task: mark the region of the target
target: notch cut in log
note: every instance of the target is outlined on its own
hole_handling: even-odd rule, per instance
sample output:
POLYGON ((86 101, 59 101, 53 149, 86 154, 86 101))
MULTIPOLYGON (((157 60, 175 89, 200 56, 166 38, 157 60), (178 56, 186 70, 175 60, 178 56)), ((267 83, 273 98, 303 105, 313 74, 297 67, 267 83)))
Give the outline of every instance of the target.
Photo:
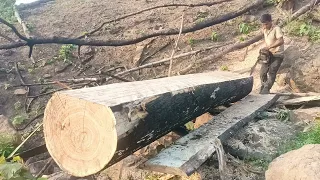
POLYGON ((208 158, 210 158, 215 151, 214 147, 216 138, 219 138, 222 142, 229 138, 234 133, 245 125, 256 116, 257 112, 265 110, 273 104, 278 99, 278 95, 249 95, 241 101, 236 103, 221 113, 216 116, 210 121, 187 135, 179 139, 170 147, 162 151, 155 157, 147 161, 141 168, 158 172, 183 176, 188 176, 195 172, 208 158))
POLYGON ((60 168, 70 174, 79 177, 83 177, 96 173, 109 166, 117 162, 166 134, 175 128, 186 123, 206 112, 210 108, 238 101, 246 96, 251 92, 253 85, 253 78, 251 77, 227 72, 219 72, 215 72, 185 75, 151 80, 112 84, 103 86, 66 91, 55 93, 49 101, 45 110, 44 125, 44 132, 47 149, 60 168))

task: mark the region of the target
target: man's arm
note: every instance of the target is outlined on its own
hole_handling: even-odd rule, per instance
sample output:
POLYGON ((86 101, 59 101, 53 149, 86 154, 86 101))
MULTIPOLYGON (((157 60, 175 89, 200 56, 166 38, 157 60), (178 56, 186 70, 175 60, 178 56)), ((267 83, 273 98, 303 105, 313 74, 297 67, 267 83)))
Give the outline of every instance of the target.
POLYGON ((277 41, 266 48, 270 49, 275 48, 282 45, 283 43, 284 45, 284 40, 282 36, 281 38, 277 39, 277 41))
POLYGON ((275 48, 284 44, 284 40, 282 30, 281 31, 280 27, 276 27, 276 32, 275 36, 276 34, 276 40, 277 38, 276 42, 267 47, 269 49, 275 48))

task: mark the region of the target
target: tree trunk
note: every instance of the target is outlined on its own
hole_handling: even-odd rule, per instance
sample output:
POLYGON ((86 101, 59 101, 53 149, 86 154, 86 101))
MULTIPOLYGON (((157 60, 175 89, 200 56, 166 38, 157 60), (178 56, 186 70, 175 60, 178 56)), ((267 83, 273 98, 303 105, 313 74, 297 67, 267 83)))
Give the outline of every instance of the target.
POLYGON ((117 162, 150 143, 166 134, 176 127, 182 125, 206 112, 209 108, 237 101, 248 95, 251 91, 253 86, 253 78, 232 73, 226 72, 212 72, 208 73, 195 74, 143 81, 112 84, 104 86, 67 91, 55 93, 48 103, 45 111, 44 124, 44 131, 47 148, 49 152, 58 165, 65 171, 75 176, 81 177, 93 174, 117 162))

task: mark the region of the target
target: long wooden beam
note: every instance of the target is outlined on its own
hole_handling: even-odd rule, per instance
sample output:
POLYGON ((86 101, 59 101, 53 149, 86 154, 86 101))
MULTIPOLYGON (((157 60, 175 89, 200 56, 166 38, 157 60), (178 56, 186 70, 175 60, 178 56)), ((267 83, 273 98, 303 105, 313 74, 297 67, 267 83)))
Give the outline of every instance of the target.
POLYGON ((264 110, 270 106, 278 99, 276 95, 250 95, 235 104, 216 116, 210 121, 187 135, 177 140, 173 145, 159 153, 157 156, 147 161, 141 168, 158 172, 183 176, 188 176, 195 172, 215 151, 214 144, 215 139, 218 138, 222 141, 224 141, 234 134, 234 132, 241 128, 255 117, 257 112, 264 110))
POLYGON ((120 83, 103 86, 58 92, 50 99, 45 110, 44 123, 44 132, 47 149, 55 161, 63 170, 72 175, 81 177, 93 174, 117 162, 143 147, 147 145, 171 131, 175 128, 188 122, 204 113, 210 108, 229 103, 238 101, 246 96, 251 92, 253 84, 253 77, 245 76, 228 72, 217 72, 195 74, 143 81, 120 83))

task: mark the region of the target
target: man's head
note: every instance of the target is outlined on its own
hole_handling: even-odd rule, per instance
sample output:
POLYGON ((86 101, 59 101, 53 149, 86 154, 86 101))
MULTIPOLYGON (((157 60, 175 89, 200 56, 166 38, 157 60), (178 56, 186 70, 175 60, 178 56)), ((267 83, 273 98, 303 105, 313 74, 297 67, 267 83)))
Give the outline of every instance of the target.
POLYGON ((267 30, 271 29, 272 25, 272 18, 270 14, 263 14, 260 19, 260 20, 262 24, 262 28, 265 30, 267 30))

